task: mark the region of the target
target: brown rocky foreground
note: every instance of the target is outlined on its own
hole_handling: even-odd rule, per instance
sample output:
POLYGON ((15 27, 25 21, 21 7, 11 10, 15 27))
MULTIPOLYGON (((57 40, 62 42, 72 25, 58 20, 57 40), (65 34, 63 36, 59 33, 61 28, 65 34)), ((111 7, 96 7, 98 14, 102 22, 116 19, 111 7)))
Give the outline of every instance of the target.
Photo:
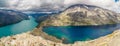
POLYGON ((4 37, 0 39, 0 46, 120 46, 120 30, 116 30, 116 31, 111 34, 110 34, 106 36, 101 37, 97 39, 83 42, 80 41, 73 44, 64 44, 59 42, 55 42, 48 40, 45 39, 41 36, 35 36, 30 33, 30 32, 19 34, 12 36, 4 37))

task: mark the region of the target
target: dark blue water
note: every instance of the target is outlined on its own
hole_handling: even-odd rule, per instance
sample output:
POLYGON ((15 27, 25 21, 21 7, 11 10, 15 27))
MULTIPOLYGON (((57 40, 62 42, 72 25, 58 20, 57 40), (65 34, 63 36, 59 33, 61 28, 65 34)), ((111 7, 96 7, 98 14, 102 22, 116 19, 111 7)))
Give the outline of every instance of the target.
POLYGON ((43 28, 43 31, 49 34, 50 35, 54 36, 60 39, 63 39, 64 37, 64 43, 74 43, 76 41, 81 41, 92 40, 106 35, 110 34, 117 29, 119 29, 120 28, 120 24, 115 24, 113 25, 107 25, 93 26, 48 26, 43 28))
POLYGON ((39 24, 37 23, 36 23, 34 18, 32 17, 30 17, 30 20, 24 20, 18 23, 6 26, 2 27, 0 27, 0 37, 8 36, 21 33, 29 31, 31 31, 39 24))

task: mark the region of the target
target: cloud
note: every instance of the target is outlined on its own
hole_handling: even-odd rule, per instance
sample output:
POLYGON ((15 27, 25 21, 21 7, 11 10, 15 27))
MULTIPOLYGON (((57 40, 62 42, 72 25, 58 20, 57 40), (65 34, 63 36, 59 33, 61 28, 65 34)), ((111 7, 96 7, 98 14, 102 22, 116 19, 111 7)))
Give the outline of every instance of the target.
MULTIPOLYGON (((68 5, 68 6, 73 4, 78 4, 78 3, 81 3, 82 4, 94 5, 97 6, 111 10, 115 11, 115 9, 118 9, 119 8, 118 4, 114 0, 76 0, 76 1, 73 1, 73 0, 67 0, 64 2, 64 4, 68 5), (115 9, 114 8, 115 8, 115 9)), ((120 2, 118 2, 120 4, 120 2)))
POLYGON ((0 7, 4 7, 8 5, 4 4, 6 3, 6 0, 0 0, 0 7))
POLYGON ((45 11, 54 10, 58 10, 63 9, 71 5, 76 4, 86 4, 93 5, 108 9, 116 12, 120 12, 120 1, 118 0, 117 1, 117 2, 114 0, 14 0, 10 1, 12 0, 7 0, 8 3, 5 3, 11 8, 21 10, 41 10, 45 11))
POLYGON ((34 7, 39 7, 41 5, 40 0, 11 0, 13 1, 8 1, 8 4, 10 8, 15 8, 21 10, 33 9, 31 8, 34 7))
POLYGON ((71 0, 65 0, 64 3, 65 4, 68 6, 75 4, 80 4, 78 3, 84 4, 93 5, 101 7, 107 9, 117 12, 119 12, 120 14, 120 1, 118 0, 117 1, 113 0, 75 0, 77 1, 71 0))
POLYGON ((63 4, 64 0, 11 0, 13 1, 8 1, 8 4, 10 8, 21 10, 40 10, 44 11, 55 10, 61 9, 62 6, 63 8, 63 4))

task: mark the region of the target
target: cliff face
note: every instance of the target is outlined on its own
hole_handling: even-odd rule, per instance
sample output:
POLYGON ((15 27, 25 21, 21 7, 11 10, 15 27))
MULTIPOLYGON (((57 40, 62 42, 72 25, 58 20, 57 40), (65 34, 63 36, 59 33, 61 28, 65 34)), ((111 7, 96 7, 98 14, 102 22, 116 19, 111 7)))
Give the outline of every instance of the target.
POLYGON ((72 26, 86 25, 100 25, 109 24, 113 24, 120 23, 120 14, 118 14, 109 10, 105 9, 95 6, 88 5, 82 4, 75 4, 77 5, 73 5, 69 7, 65 10, 59 14, 55 15, 53 15, 47 19, 45 20, 47 21, 43 21, 40 25, 47 26, 67 26, 74 25, 72 26))
POLYGON ((16 23, 26 19, 29 19, 27 15, 23 13, 17 11, 11 10, 0 9, 0 26, 3 26, 16 23))

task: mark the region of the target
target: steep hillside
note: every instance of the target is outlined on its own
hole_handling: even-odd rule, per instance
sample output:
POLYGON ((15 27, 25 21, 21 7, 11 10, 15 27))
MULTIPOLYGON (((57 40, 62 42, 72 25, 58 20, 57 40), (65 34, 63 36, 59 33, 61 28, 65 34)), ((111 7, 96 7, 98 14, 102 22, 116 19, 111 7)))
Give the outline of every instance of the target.
POLYGON ((113 24, 120 23, 120 14, 118 14, 109 10, 105 9, 95 6, 88 5, 82 4, 75 4, 77 5, 73 5, 67 8, 62 12, 61 13, 56 15, 52 15, 52 16, 48 18, 44 21, 41 23, 40 24, 40 25, 45 26, 73 26, 88 25, 100 25, 109 24, 113 24))
POLYGON ((3 26, 16 23, 26 19, 29 19, 27 15, 23 13, 16 11, 12 10, 0 9, 0 26, 3 26))

